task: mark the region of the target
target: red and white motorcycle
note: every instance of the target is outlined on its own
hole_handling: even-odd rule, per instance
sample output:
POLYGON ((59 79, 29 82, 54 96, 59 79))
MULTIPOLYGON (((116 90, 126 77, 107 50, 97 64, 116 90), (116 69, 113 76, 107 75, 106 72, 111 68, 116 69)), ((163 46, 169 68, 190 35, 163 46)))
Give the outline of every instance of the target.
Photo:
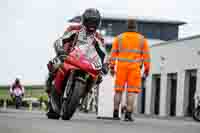
POLYGON ((79 105, 80 99, 85 96, 86 96, 92 86, 92 84, 94 85, 97 81, 98 77, 100 76, 102 67, 102 63, 100 58, 94 47, 90 47, 92 46, 85 44, 83 45, 76 45, 70 53, 65 57, 64 62, 55 73, 53 82, 52 82, 54 89, 51 90, 50 95, 49 106, 49 110, 47 114, 48 118, 55 119, 59 119, 60 116, 63 120, 70 120, 73 115, 76 109, 79 105))
POLYGON ((15 102, 15 106, 17 110, 22 104, 22 98, 24 94, 22 90, 20 88, 16 88, 12 91, 14 92, 12 93, 14 97, 15 102))

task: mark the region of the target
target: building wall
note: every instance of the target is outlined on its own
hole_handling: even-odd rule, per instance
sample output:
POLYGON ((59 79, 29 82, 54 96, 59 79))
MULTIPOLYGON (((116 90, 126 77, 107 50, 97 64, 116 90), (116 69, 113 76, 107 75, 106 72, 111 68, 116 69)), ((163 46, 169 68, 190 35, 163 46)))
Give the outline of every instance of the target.
POLYGON ((155 45, 151 47, 151 57, 152 66, 151 73, 146 83, 145 100, 145 114, 155 114, 155 101, 159 101, 158 111, 159 116, 166 116, 171 114, 175 114, 177 116, 184 116, 188 113, 188 109, 191 104, 189 100, 189 96, 190 94, 190 101, 193 94, 192 90, 191 85, 189 85, 191 75, 193 72, 196 77, 195 85, 196 91, 200 92, 200 44, 199 46, 200 40, 200 36, 196 36, 194 37, 188 38, 176 41, 171 41, 166 43, 155 45), (160 75, 160 86, 156 87, 155 75, 160 75), (159 97, 155 100, 155 94, 156 89, 159 89, 159 97), (171 111, 170 107, 173 108, 171 111))
POLYGON ((155 45, 151 47, 151 54, 152 60, 151 58, 152 64, 152 68, 151 72, 154 73, 160 73, 162 68, 162 67, 169 73, 177 72, 180 70, 182 70, 196 68, 200 67, 200 60, 199 62, 200 54, 200 44, 199 46, 200 41, 200 37, 196 37, 198 38, 194 38, 191 40, 176 41, 158 45, 155 45))
POLYGON ((172 40, 178 39, 178 35, 179 27, 171 24, 161 24, 158 26, 162 27, 160 33, 160 39, 163 40, 167 41, 172 40))
MULTIPOLYGON (((190 116, 191 114, 192 101, 195 93, 199 93, 197 94, 200 95, 200 44, 200 36, 195 36, 197 37, 193 37, 176 41, 172 41, 164 43, 151 46, 151 61, 152 67, 151 72, 143 88, 143 93, 139 94, 136 101, 136 113, 144 113, 148 115, 171 116, 190 116)), ((113 89, 111 92, 111 88, 113 88, 113 83, 112 85, 114 79, 110 76, 106 77, 100 86, 104 89, 100 89, 99 94, 99 108, 98 117, 112 117, 113 105, 113 89)), ((126 99, 124 97, 122 103, 125 103, 126 99)))
MULTIPOLYGON (((137 22, 137 31, 142 34, 147 38, 153 39, 157 39, 166 41, 178 39, 178 26, 177 24, 159 23, 153 23, 137 22)), ((118 35, 121 33, 127 31, 127 22, 124 20, 103 20, 102 22, 101 29, 105 29, 107 32, 107 34, 105 35, 114 36, 118 35), (111 29, 110 31, 108 30, 111 29)))

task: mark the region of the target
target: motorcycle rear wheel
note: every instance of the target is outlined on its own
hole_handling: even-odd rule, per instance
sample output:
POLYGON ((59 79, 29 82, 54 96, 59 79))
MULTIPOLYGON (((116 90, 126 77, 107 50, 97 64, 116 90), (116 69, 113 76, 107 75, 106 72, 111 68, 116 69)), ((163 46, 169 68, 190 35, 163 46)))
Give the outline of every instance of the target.
POLYGON ((76 80, 74 84, 74 87, 72 88, 71 89, 67 98, 67 99, 64 100, 62 105, 61 112, 63 121, 64 120, 69 120, 71 119, 73 115, 76 110, 76 109, 79 105, 80 98, 81 92, 81 91, 83 84, 81 81, 77 80, 76 80))

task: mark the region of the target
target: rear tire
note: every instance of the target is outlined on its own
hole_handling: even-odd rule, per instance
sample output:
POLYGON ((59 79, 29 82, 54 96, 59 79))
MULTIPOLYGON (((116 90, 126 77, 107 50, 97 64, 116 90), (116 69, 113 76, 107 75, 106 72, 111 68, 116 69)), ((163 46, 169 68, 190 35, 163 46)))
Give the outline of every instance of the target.
POLYGON ((195 109, 194 108, 193 115, 193 119, 199 122, 200 122, 200 107, 195 109))
POLYGON ((79 105, 80 97, 81 93, 81 89, 83 89, 82 86, 83 88, 83 83, 81 81, 77 80, 76 80, 74 84, 74 87, 72 88, 70 93, 66 100, 63 101, 61 112, 62 112, 62 119, 65 120, 70 120, 76 110, 76 109, 79 105))

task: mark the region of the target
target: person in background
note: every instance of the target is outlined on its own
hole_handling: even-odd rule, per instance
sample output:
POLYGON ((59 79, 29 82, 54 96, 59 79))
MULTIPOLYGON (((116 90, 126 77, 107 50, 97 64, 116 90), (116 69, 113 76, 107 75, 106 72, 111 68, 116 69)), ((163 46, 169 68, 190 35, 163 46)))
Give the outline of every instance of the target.
POLYGON ((141 92, 141 83, 142 77, 145 78, 149 75, 150 67, 150 56, 148 43, 144 36, 137 32, 136 21, 132 19, 128 19, 128 31, 121 34, 116 37, 115 38, 112 47, 110 61, 110 72, 112 76, 116 75, 115 80, 115 84, 114 91, 115 89, 114 102, 113 119, 118 120, 120 120, 119 115, 119 106, 122 98, 122 94, 124 90, 127 90, 128 94, 127 95, 127 106, 125 114, 125 121, 134 121, 133 117, 132 119, 132 114, 134 110, 134 102, 137 95, 137 94, 141 92), (143 65, 144 66, 144 70, 143 77, 141 73, 141 72, 143 65))
POLYGON ((16 78, 15 81, 11 86, 9 92, 10 90, 10 94, 13 99, 15 97, 14 90, 16 89, 20 89, 22 93, 22 96, 24 96, 25 90, 22 84, 21 83, 19 78, 16 78))

